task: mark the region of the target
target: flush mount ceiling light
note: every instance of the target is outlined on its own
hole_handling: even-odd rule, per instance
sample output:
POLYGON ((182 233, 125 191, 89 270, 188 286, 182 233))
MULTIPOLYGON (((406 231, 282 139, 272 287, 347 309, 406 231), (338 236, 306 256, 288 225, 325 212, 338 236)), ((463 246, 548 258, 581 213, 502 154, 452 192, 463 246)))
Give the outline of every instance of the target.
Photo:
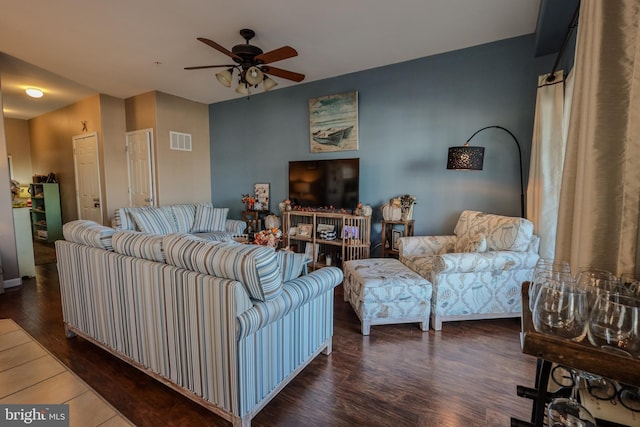
POLYGON ((248 44, 255 35, 255 31, 248 29, 242 29, 239 34, 244 38, 246 43, 234 46, 231 51, 211 40, 204 38, 197 39, 231 58, 236 64, 198 66, 192 67, 185 67, 186 70, 226 67, 228 69, 216 73, 217 80, 226 87, 232 86, 234 70, 238 72, 239 83, 235 90, 238 94, 250 95, 250 88, 258 88, 261 84, 266 92, 277 86, 277 82, 270 78, 267 74, 298 82, 304 80, 305 75, 267 65, 274 62, 297 56, 297 51, 288 45, 265 53, 259 47, 248 44))
POLYGON ((30 87, 25 90, 26 94, 31 97, 36 98, 40 98, 43 96, 43 92, 41 89, 35 88, 30 87))

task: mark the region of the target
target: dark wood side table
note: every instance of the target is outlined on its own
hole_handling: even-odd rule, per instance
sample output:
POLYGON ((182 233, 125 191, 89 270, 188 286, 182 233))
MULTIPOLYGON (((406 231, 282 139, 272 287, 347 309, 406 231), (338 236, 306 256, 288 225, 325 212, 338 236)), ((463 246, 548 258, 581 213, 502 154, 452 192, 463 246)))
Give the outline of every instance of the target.
POLYGON ((382 255, 383 258, 388 257, 399 257, 399 251, 397 245, 397 238, 402 237, 414 236, 414 220, 398 221, 389 221, 383 220, 381 233, 382 255))

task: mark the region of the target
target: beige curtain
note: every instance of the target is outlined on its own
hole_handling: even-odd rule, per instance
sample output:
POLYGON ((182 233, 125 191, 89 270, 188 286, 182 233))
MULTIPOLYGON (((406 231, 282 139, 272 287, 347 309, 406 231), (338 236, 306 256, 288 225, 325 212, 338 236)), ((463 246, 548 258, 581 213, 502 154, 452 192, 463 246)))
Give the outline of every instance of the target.
POLYGON ((618 274, 635 271, 639 247, 640 187, 640 2, 636 0, 582 0, 581 4, 576 53, 574 90, 561 192, 558 228, 556 243, 556 257, 569 260, 573 269, 588 266, 606 269, 618 274))
POLYGON ((555 244, 562 173, 565 151, 565 144, 563 120, 564 114, 564 83, 562 71, 557 71, 552 82, 547 81, 549 74, 539 76, 529 174, 527 194, 527 218, 534 223, 534 233, 540 237, 539 255, 544 258, 555 258, 555 244))

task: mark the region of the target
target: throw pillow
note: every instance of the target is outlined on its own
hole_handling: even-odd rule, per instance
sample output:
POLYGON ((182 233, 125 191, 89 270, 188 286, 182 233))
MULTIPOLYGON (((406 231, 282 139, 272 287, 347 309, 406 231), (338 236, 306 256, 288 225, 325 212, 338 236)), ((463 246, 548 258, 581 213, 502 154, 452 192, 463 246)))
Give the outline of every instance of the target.
POLYGON ((305 254, 289 252, 287 251, 278 251, 276 254, 277 261, 280 267, 283 282, 287 282, 291 280, 295 279, 303 274, 303 269, 307 261, 305 254))
POLYGON ((479 233, 471 237, 463 237, 456 240, 455 247, 455 251, 458 253, 466 253, 477 252, 479 253, 486 252, 487 248, 487 241, 486 237, 483 233, 479 233))
POLYGON ((225 231, 225 225, 229 208, 214 208, 213 206, 205 204, 198 204, 196 207, 193 227, 190 232, 193 233, 203 233, 221 231, 225 231))
POLYGON ((112 237, 115 232, 115 229, 101 225, 91 220, 76 220, 63 224, 63 236, 65 240, 93 247, 100 248, 111 251, 113 250, 112 241, 112 237))
POLYGON ((175 225, 171 212, 160 208, 146 208, 133 210, 129 214, 132 216, 137 227, 140 231, 145 233, 165 235, 176 232, 175 225))
POLYGON ((149 260, 164 263, 165 261, 162 249, 162 244, 163 236, 155 234, 151 234, 128 230, 126 231, 119 231, 115 232, 112 238, 112 244, 115 252, 125 255, 149 260))

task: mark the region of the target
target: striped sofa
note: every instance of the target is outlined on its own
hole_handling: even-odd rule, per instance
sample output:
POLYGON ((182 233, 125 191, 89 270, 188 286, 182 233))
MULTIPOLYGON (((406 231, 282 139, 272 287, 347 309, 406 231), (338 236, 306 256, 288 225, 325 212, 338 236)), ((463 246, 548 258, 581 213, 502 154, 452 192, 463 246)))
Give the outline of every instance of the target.
POLYGON ((55 241, 64 321, 68 337, 78 335, 101 347, 238 426, 249 426, 252 418, 299 372, 320 353, 329 354, 332 349, 333 321, 333 289, 343 280, 342 270, 330 266, 304 275, 305 255, 279 251, 264 246, 208 241, 189 234, 173 233, 164 236, 102 226, 92 221, 80 220, 63 225, 64 240, 55 241))
POLYGON ((246 227, 246 222, 239 220, 227 219, 229 208, 218 208, 209 203, 194 203, 192 204, 181 204, 156 207, 139 207, 119 208, 115 210, 111 223, 112 227, 118 230, 129 230, 164 235, 172 233, 189 233, 208 240, 220 241, 229 240, 233 237, 242 234, 246 227))

